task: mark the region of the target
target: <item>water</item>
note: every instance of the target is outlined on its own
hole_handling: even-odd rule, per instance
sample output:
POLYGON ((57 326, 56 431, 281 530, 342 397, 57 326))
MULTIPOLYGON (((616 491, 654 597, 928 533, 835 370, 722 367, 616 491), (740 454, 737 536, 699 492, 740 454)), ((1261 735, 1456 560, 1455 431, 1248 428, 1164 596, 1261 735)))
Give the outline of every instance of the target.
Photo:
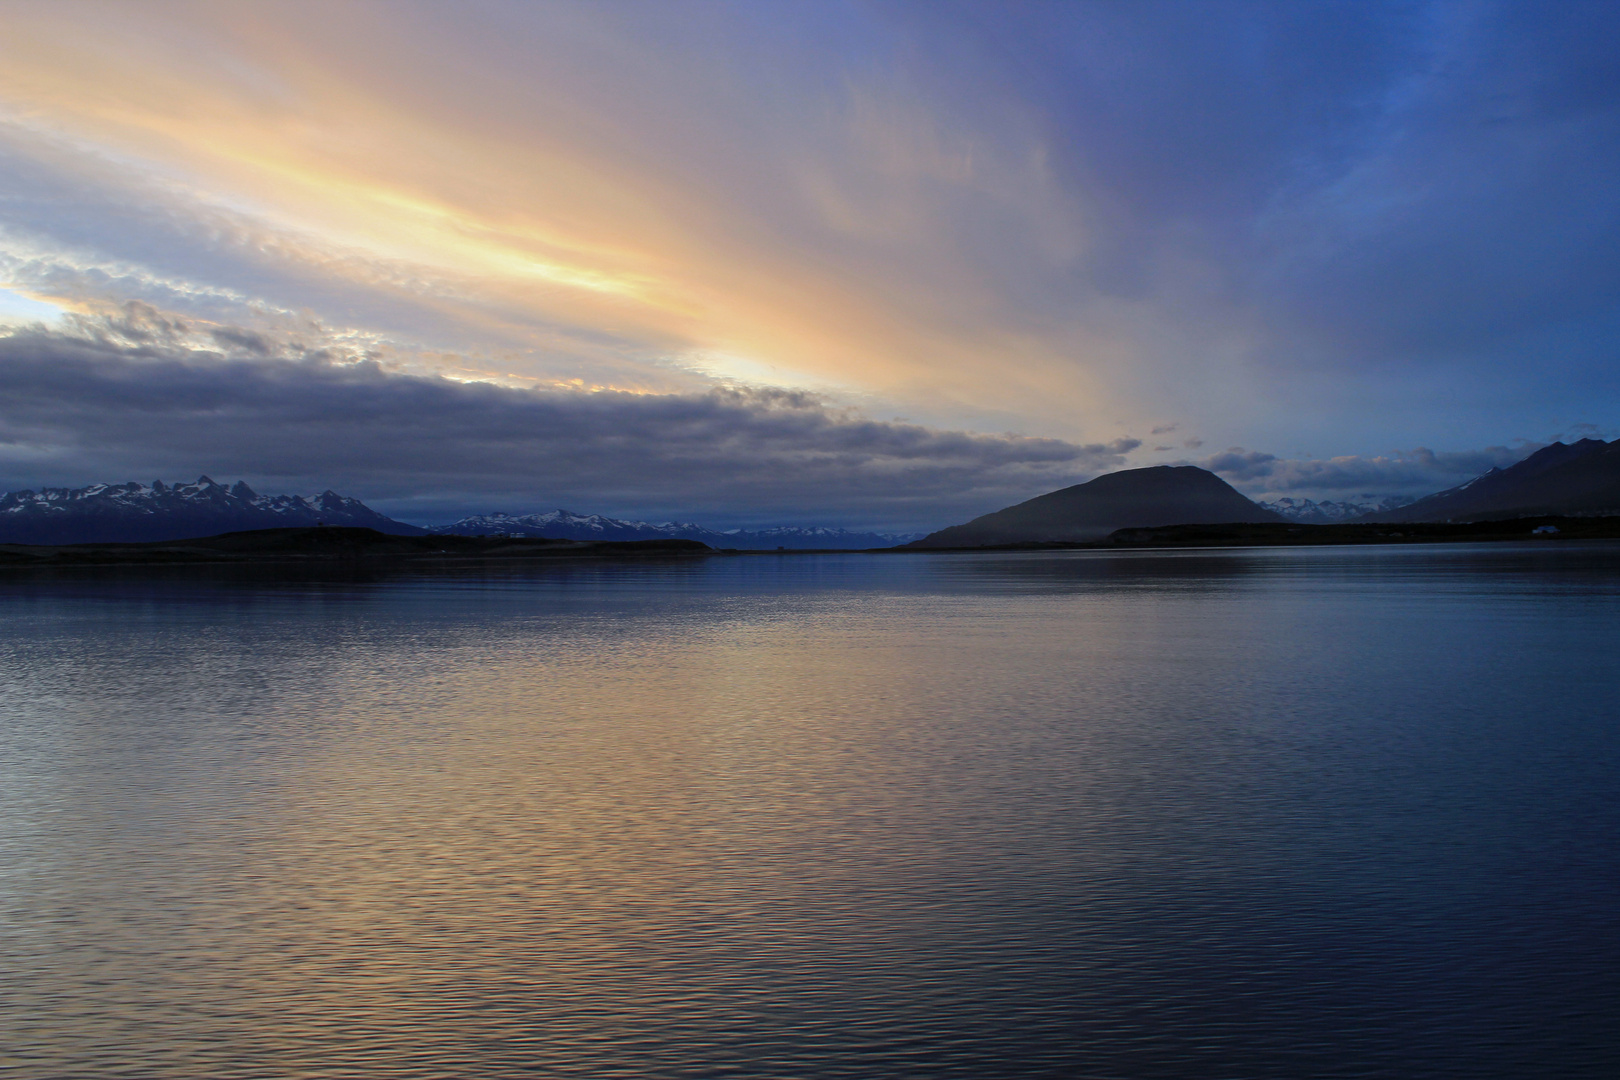
POLYGON ((485 576, 163 571, 0 576, 0 1066, 14 1077, 295 1077, 886 1078, 1613 1077, 1620 1062, 1620 546, 1555 544, 1208 552, 765 557, 532 569, 485 576))

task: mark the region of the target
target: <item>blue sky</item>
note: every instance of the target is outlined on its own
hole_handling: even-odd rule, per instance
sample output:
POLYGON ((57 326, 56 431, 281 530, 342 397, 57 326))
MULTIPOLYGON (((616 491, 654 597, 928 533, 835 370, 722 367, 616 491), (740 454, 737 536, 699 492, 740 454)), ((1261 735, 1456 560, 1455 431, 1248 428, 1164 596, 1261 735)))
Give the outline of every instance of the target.
POLYGON ((1258 498, 1417 495, 1456 483, 1556 437, 1619 436, 1620 8, 1610 3, 755 3, 0 4, 0 390, 0 488, 223 474, 271 490, 332 486, 419 521, 466 511, 568 508, 739 525, 794 520, 929 529, 1109 470, 1168 462, 1205 464, 1258 498))

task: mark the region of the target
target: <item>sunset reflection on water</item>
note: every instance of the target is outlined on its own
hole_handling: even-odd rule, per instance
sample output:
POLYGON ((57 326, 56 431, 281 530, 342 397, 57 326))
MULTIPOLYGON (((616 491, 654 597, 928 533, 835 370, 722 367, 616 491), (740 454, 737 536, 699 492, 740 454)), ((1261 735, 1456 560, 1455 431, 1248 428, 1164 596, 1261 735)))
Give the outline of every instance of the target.
POLYGON ((0 926, 8 1067, 18 1076, 701 1076, 1270 1075, 1501 1075, 1553 1053, 1575 1077, 1614 1059, 1599 1006, 1616 1000, 1609 893, 1616 881, 1615 672, 1620 559, 1597 547, 1548 551, 1229 552, 1134 558, 1068 555, 791 557, 555 570, 497 578, 280 579, 97 575, 1 582, 0 926))

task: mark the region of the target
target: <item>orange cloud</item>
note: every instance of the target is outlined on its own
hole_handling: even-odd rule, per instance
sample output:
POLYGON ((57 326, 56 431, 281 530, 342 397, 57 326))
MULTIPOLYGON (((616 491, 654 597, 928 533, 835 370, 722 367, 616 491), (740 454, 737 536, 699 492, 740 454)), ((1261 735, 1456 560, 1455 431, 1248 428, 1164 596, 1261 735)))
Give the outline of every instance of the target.
MULTIPOLYGON (((779 107, 793 137, 740 138, 727 83, 728 73, 633 35, 603 33, 585 9, 545 8, 519 56, 502 49, 496 23, 444 26, 450 11, 387 5, 118 5, 22 8, 4 46, 0 93, 29 128, 132 167, 182 215, 201 203, 240 222, 237 245, 284 277, 330 282, 367 295, 373 323, 397 309, 405 326, 431 322, 433 347, 494 355, 509 373, 668 389, 698 375, 833 387, 947 416, 1007 415, 1059 434, 1106 434, 1131 417, 1113 389, 1133 363, 1135 313, 1127 304, 1080 313, 1026 302, 1024 294, 1086 247, 1082 214, 1051 181, 1033 128, 991 139, 955 130, 902 80, 840 77, 779 107), (987 257, 962 224, 975 213, 1001 220, 1006 241, 987 257)), ((334 325, 352 317, 335 307, 314 312, 334 325)))

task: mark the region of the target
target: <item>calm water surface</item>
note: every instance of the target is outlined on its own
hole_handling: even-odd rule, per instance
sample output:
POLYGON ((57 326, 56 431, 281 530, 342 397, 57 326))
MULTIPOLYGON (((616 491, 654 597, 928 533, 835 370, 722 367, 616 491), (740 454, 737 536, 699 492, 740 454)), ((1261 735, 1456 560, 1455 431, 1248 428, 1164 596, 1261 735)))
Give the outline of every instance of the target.
POLYGON ((1156 1078, 1620 1076, 1620 546, 1558 544, 1199 552, 765 557, 391 577, 185 572, 0 576, 0 1073, 18 1077, 1156 1078))

